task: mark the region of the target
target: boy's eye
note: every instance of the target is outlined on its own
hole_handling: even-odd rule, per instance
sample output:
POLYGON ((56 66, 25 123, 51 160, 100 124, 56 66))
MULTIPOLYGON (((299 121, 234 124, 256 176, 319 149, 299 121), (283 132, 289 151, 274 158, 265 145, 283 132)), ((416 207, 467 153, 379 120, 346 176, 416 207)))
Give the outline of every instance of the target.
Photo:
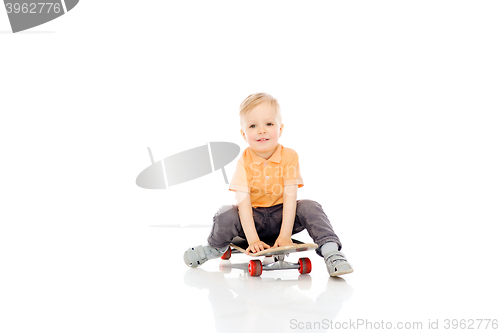
POLYGON ((249 128, 255 128, 255 125, 250 125, 249 128))
POLYGON ((271 126, 273 125, 273 123, 269 123, 266 125, 271 126))

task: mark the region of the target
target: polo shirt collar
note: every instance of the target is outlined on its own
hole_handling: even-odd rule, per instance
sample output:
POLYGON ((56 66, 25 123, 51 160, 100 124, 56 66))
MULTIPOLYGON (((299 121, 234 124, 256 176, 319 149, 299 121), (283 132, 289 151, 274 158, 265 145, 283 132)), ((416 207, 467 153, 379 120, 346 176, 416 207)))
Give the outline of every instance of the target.
POLYGON ((275 151, 272 156, 268 159, 267 160, 257 155, 253 150, 249 149, 249 150, 253 163, 259 165, 266 161, 270 162, 279 163, 281 162, 281 157, 282 145, 280 144, 279 143, 275 151))

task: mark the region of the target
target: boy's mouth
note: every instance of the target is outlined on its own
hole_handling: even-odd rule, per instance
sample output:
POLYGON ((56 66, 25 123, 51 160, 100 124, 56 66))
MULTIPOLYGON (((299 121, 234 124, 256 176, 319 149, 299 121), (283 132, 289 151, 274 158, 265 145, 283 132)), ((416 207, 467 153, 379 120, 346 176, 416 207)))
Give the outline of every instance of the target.
POLYGON ((260 142, 264 142, 270 140, 268 139, 263 138, 256 141, 260 142))

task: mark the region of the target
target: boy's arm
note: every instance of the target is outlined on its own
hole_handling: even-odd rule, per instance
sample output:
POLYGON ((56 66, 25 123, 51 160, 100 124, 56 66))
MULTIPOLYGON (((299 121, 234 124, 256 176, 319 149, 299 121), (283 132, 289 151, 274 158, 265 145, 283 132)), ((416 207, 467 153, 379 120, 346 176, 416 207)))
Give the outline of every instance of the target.
POLYGON ((270 247, 269 245, 261 241, 257 233, 254 222, 253 217, 253 212, 251 204, 250 196, 248 193, 240 191, 236 191, 236 196, 238 204, 238 210, 241 223, 242 227, 249 245, 246 250, 246 254, 249 254, 250 251, 254 252, 258 252, 270 247))
POLYGON ((294 224, 296 212, 296 205, 298 185, 288 185, 284 187, 283 200, 283 211, 282 224, 281 228, 280 233, 273 247, 285 246, 293 244, 291 239, 293 226, 294 224))

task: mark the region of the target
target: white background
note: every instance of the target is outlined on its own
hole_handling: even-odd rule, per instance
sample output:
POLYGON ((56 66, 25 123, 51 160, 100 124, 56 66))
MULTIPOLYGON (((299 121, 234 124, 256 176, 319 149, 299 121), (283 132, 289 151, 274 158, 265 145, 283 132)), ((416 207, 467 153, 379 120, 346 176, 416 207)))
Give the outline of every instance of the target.
MULTIPOLYGON (((322 203, 356 272, 343 278, 355 291, 335 319, 407 320, 493 318, 499 314, 498 240, 500 171, 500 78, 500 5, 495 1, 311 1, 188 1, 82 1, 65 16, 27 31, 12 35, 6 12, 0 9, 0 161, 0 332, 170 332, 175 325, 184 329, 213 331, 225 318, 211 312, 207 290, 192 289, 182 282, 188 269, 182 262, 184 248, 204 243, 214 214, 221 205, 234 203, 220 172, 162 191, 137 188, 134 178, 150 164, 148 146, 156 160, 213 141, 230 141, 246 147, 239 133, 238 104, 251 93, 265 91, 279 99, 285 127, 280 143, 298 152, 305 184, 298 196, 322 203), (207 228, 184 228, 193 223, 207 228)), ((315 257, 314 286, 328 277, 320 259, 315 257)), ((254 320, 270 311, 254 300, 254 320)), ((217 264, 207 263, 205 271, 217 270, 217 264)), ((230 178, 235 161, 225 167, 230 178)), ((288 316, 279 327, 288 328, 288 316)))

